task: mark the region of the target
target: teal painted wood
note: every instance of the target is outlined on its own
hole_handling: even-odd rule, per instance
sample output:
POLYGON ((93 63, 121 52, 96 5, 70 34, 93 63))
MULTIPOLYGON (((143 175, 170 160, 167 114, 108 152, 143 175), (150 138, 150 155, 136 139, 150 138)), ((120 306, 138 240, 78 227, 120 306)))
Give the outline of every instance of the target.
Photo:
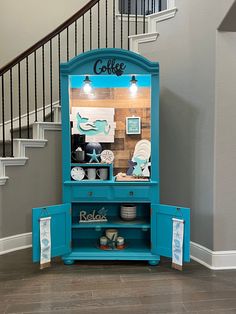
POLYGON ((40 240, 39 219, 43 217, 51 217, 51 257, 59 256, 70 253, 71 247, 70 248, 71 241, 71 216, 70 212, 71 204, 63 204, 61 205, 57 205, 37 208, 33 208, 32 213, 32 235, 33 257, 33 262, 38 262, 40 259, 40 240))
MULTIPOLYGON (((96 74, 94 71, 94 64, 97 59, 102 59, 103 65, 109 60, 115 58, 116 63, 125 63, 126 67, 123 73, 124 75, 131 74, 159 74, 159 63, 150 61, 142 56, 136 53, 126 50, 114 48, 106 48, 100 49, 92 50, 77 56, 70 60, 69 62, 61 64, 60 71, 62 76, 67 75, 92 75, 96 74)), ((110 75, 103 72, 102 75, 110 75)))
POLYGON ((184 208, 175 206, 158 204, 156 205, 152 205, 152 220, 151 225, 152 231, 152 252, 159 255, 168 257, 172 257, 172 245, 173 223, 172 218, 178 218, 184 220, 184 246, 183 259, 186 263, 190 261, 190 208, 184 208))

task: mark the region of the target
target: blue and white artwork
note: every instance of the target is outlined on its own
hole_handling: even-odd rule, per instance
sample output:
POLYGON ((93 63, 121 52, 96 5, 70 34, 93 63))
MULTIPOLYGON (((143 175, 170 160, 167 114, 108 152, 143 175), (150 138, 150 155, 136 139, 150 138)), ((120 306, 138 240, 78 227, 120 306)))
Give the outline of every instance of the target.
POLYGON ((41 268, 44 268, 44 265, 48 265, 51 261, 51 217, 47 217, 43 218, 40 218, 40 247, 41 251, 40 258, 40 262, 41 268))
POLYGON ((173 228, 172 247, 172 264, 181 266, 179 267, 181 268, 183 264, 183 248, 184 228, 184 220, 175 218, 173 218, 173 228))
POLYGON ((86 142, 92 142, 109 143, 114 142, 114 138, 115 130, 116 125, 114 121, 114 116, 115 112, 114 108, 105 108, 83 107, 72 107, 71 117, 71 121, 73 121, 73 126, 72 133, 77 134, 86 135, 86 142))

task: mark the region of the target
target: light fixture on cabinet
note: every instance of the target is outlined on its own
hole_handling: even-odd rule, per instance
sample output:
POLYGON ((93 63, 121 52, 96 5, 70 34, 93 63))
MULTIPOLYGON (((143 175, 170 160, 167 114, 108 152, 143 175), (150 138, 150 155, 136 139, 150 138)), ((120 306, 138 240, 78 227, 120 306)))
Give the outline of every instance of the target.
POLYGON ((84 82, 83 89, 86 94, 92 93, 90 92, 92 91, 91 80, 89 78, 89 76, 86 76, 83 82, 84 82))
POLYGON ((131 85, 130 86, 130 91, 132 95, 135 95, 136 94, 138 90, 137 81, 134 75, 133 75, 130 81, 131 85))

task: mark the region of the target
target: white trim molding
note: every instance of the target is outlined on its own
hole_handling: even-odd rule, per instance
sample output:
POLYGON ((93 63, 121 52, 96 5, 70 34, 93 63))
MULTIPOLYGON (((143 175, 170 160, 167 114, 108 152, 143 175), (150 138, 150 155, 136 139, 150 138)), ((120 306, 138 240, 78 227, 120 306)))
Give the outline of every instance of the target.
POLYGON ((24 249, 31 247, 32 247, 32 234, 31 232, 29 233, 17 234, 17 235, 6 237, 0 239, 0 255, 1 255, 19 250, 24 249))
POLYGON ((148 28, 148 32, 155 32, 159 29, 158 28, 157 24, 162 21, 172 18, 176 15, 177 9, 175 6, 174 8, 170 8, 166 10, 161 11, 147 16, 148 28))
MULTIPOLYGON (((215 270, 219 270, 236 269, 236 250, 226 251, 213 251, 201 245, 191 241, 191 258, 197 262, 210 269, 215 270)), ((32 247, 32 233, 31 232, 27 233, 19 234, 0 239, 0 255, 6 254, 15 251, 32 247)))
POLYGON ((191 258, 197 262, 205 266, 210 269, 214 270, 235 269, 236 269, 236 250, 224 251, 213 251, 201 245, 194 242, 191 242, 191 258))
POLYGON ((28 159, 29 158, 23 157, 1 157, 0 160, 0 185, 4 185, 6 182, 8 178, 6 175, 5 170, 7 166, 21 166, 25 165, 25 164, 28 159))
POLYGON ((156 41, 158 36, 159 36, 159 33, 155 32, 151 33, 148 33, 136 35, 129 36, 130 44, 130 50, 134 52, 139 53, 139 45, 143 43, 146 43, 156 41))

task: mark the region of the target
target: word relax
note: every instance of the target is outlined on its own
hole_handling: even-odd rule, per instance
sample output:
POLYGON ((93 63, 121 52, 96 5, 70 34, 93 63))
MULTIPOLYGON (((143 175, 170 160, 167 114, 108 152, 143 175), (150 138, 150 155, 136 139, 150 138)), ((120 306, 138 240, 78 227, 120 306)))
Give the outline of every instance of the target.
POLYGON ((85 211, 81 211, 80 214, 80 223, 84 223, 97 222, 107 222, 106 214, 104 213, 99 213, 94 210, 93 209, 92 213, 87 214, 87 212, 85 211))

